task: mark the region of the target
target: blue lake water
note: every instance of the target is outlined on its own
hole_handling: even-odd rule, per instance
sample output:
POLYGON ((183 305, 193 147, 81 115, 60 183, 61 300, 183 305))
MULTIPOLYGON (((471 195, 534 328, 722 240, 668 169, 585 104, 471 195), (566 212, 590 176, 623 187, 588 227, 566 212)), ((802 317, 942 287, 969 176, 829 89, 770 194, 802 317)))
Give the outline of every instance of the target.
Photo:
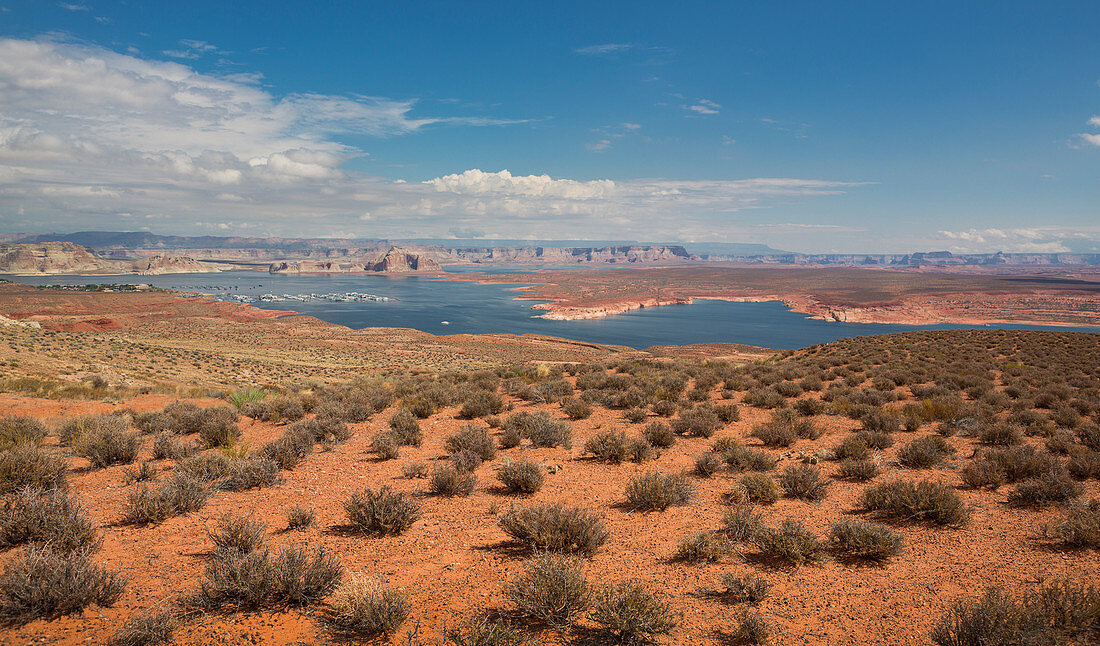
MULTIPOLYGON (((513 285, 484 285, 466 281, 449 281, 417 276, 399 277, 361 275, 286 276, 249 271, 210 274, 21 277, 11 279, 28 284, 145 283, 164 288, 200 292, 223 298, 230 294, 246 295, 363 292, 390 298, 387 302, 332 302, 328 301, 253 303, 256 307, 295 311, 356 329, 367 327, 410 327, 434 334, 487 333, 543 334, 599 343, 644 348, 653 345, 680 345, 711 342, 730 342, 784 349, 798 348, 846 337, 915 330, 976 328, 980 326, 947 325, 919 326, 884 324, 837 323, 811 319, 791 311, 780 302, 750 303, 701 300, 693 304, 642 309, 600 319, 557 322, 536 317, 542 312, 531 308, 535 301, 514 301, 513 285)), ((1100 332, 1100 328, 1077 328, 1013 325, 995 325, 1004 329, 1046 329, 1100 332)))

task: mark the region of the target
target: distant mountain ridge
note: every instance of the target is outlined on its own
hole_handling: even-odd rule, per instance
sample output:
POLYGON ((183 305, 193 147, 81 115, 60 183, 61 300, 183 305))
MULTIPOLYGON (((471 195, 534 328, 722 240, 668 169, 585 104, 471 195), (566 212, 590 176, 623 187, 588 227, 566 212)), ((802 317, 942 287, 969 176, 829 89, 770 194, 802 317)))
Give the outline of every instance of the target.
POLYGON ((50 242, 70 243, 92 250, 103 259, 133 261, 145 255, 172 252, 174 256, 209 262, 238 263, 261 266, 282 262, 351 263, 383 254, 395 247, 442 265, 499 263, 542 265, 577 265, 689 263, 711 262, 762 264, 867 266, 890 267, 1022 265, 1038 266, 1100 265, 1100 253, 1009 253, 957 254, 947 251, 918 252, 902 254, 807 254, 777 250, 766 245, 745 243, 695 243, 673 244, 649 243, 580 244, 576 241, 556 241, 552 244, 527 243, 515 240, 445 240, 441 239, 399 240, 360 238, 303 238, 216 236, 166 236, 145 232, 84 231, 66 234, 0 235, 8 243, 40 244, 50 242))

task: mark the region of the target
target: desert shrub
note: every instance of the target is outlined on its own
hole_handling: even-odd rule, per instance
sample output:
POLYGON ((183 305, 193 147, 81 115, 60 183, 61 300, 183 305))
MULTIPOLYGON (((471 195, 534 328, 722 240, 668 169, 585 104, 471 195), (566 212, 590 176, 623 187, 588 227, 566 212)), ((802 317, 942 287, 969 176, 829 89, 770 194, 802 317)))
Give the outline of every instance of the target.
POLYGON ((126 423, 121 418, 110 416, 103 416, 100 422, 88 429, 74 441, 74 448, 78 454, 89 459, 93 468, 102 468, 116 464, 129 464, 135 460, 141 443, 138 434, 130 432, 126 423))
POLYGON ((757 503, 772 503, 778 500, 779 496, 779 488, 774 479, 769 476, 759 473, 749 473, 741 476, 739 483, 744 489, 750 502, 757 503))
POLYGON ((1055 408, 1052 412, 1050 418, 1054 423, 1061 427, 1069 429, 1075 428, 1081 424, 1082 420, 1081 414, 1076 410, 1070 406, 1066 405, 1062 405, 1055 408))
POLYGON ((286 513, 287 523, 287 529, 293 531, 299 531, 315 525, 316 514, 313 509, 309 509, 296 505, 289 508, 286 513))
POLYGON ((597 627, 597 631, 616 643, 651 643, 656 637, 668 634, 677 624, 676 614, 670 604, 639 583, 629 582, 614 586, 609 586, 596 593, 588 617, 597 627))
POLYGON ((636 407, 625 410, 623 414, 625 420, 631 423, 637 424, 645 421, 648 417, 648 412, 645 408, 639 407, 636 407))
POLYGON ((177 460, 191 456, 200 450, 199 446, 193 443, 186 444, 175 436, 166 432, 162 432, 157 434, 154 438, 152 448, 152 455, 153 459, 160 459, 177 460))
POLYGON ((754 471, 771 471, 777 466, 778 459, 760 450, 748 448, 738 442, 729 446, 722 451, 722 456, 728 466, 736 470, 743 471, 747 470, 754 471))
POLYGON ((216 519, 214 530, 207 529, 207 533, 217 552, 230 552, 247 553, 261 549, 265 542, 266 524, 247 515, 243 514, 228 513, 216 519))
POLYGON ((501 449, 508 449, 520 446, 522 439, 522 435, 518 429, 514 428, 508 428, 502 432, 499 438, 499 445, 501 449))
POLYGON ((567 449, 572 449, 572 427, 568 422, 560 420, 552 420, 546 417, 536 417, 536 423, 525 433, 536 448, 550 448, 558 446, 567 449))
POLYGON ((723 513, 723 531, 732 541, 750 541, 762 525, 762 515, 750 504, 736 504, 723 513))
POLYGON ((679 416, 671 422, 671 429, 677 434, 692 437, 710 438, 722 425, 721 421, 716 413, 708 407, 699 407, 681 411, 679 416))
POLYGON ((871 521, 843 519, 832 524, 828 533, 828 538, 834 550, 846 556, 877 561, 882 561, 900 553, 904 544, 903 536, 885 525, 871 521))
POLYGON ((771 634, 771 630, 766 620, 754 613, 748 613, 742 618, 738 627, 733 636, 739 642, 744 644, 759 645, 765 644, 769 641, 771 634))
POLYGON ((219 408, 203 409, 199 416, 201 422, 198 429, 200 439, 206 446, 212 448, 233 446, 241 436, 241 432, 237 424, 237 416, 234 410, 224 407, 219 408))
POLYGON ((893 436, 887 433, 872 431, 860 431, 854 435, 861 439, 871 449, 883 450, 894 445, 895 441, 893 436))
MULTIPOLYGON (((479 615, 463 620, 454 626, 444 629, 444 643, 453 646, 525 646, 530 642, 525 634, 510 621, 479 615)), ((409 640, 413 644, 411 636, 409 640)))
POLYGON ((390 431, 379 431, 372 436, 369 450, 377 456, 379 460, 390 460, 400 458, 400 444, 390 431))
POLYGON ((20 444, 0 452, 0 494, 6 494, 27 487, 42 489, 63 489, 67 487, 67 478, 68 468, 64 458, 55 452, 33 444, 20 444))
POLYGON ((451 453, 458 453, 464 451, 468 451, 478 456, 479 460, 486 461, 496 458, 496 446, 486 427, 482 427, 471 424, 467 424, 458 432, 448 437, 444 444, 446 450, 451 453))
POLYGON ((298 547, 289 547, 280 550, 272 562, 272 600, 277 603, 299 606, 319 602, 335 590, 343 576, 343 567, 338 559, 323 548, 309 549, 298 547))
POLYGON ((1078 438, 1082 444, 1091 450, 1096 451, 1100 451, 1100 425, 1096 424, 1084 424, 1076 430, 1078 438))
POLYGON ((760 440, 765 446, 774 447, 786 447, 791 445, 799 438, 791 427, 783 425, 777 425, 765 423, 756 425, 751 432, 751 436, 760 440))
POLYGON ((893 413, 887 412, 880 409, 876 409, 873 411, 864 415, 860 418, 862 430, 871 432, 894 433, 899 431, 901 424, 901 420, 899 416, 893 413))
POLYGON ((825 404, 821 400, 808 398, 799 399, 794 402, 793 407, 799 414, 808 417, 823 414, 825 411, 825 404))
POLYGON ((898 450, 897 456, 900 464, 907 468, 927 468, 941 463, 947 455, 952 454, 956 451, 943 437, 936 435, 926 435, 917 438, 908 443, 898 450))
POLYGON ((866 460, 870 455, 870 448, 865 440, 857 434, 853 434, 848 436, 838 445, 833 450, 834 455, 837 460, 844 460, 848 459, 857 460, 866 460))
POLYGON ((73 446, 78 444, 83 437, 89 433, 102 432, 105 428, 118 433, 125 433, 129 428, 125 419, 118 415, 86 415, 68 419, 60 427, 58 432, 59 444, 73 446))
POLYGON ((28 444, 36 445, 46 436, 48 431, 43 423, 36 418, 21 416, 8 415, 0 417, 0 450, 5 450, 28 444))
POLYGON ((741 419, 739 408, 734 404, 717 405, 713 409, 719 420, 720 420, 724 423, 730 423, 738 421, 741 419))
POLYGON ((456 469, 461 472, 470 473, 474 471, 482 464, 482 460, 480 456, 468 450, 462 450, 448 455, 448 462, 456 469))
POLYGON ((1045 442, 1045 446, 1048 451, 1053 454, 1068 455, 1075 452, 1080 448, 1077 444, 1075 435, 1070 431, 1063 429, 1059 429, 1048 435, 1045 442))
POLYGON ((230 460, 228 473, 223 481, 218 485, 220 489, 228 491, 243 491, 251 489, 272 486, 281 482, 282 478, 277 463, 261 456, 230 460))
POLYGON ((1016 490, 1009 495, 1009 502, 1020 505, 1033 506, 1042 506, 1069 501, 1081 495, 1085 489, 1083 485, 1071 479, 1063 469, 1052 469, 1036 477, 1021 481, 1016 486, 1016 490))
POLYGON ((417 419, 427 419, 437 411, 437 405, 430 397, 424 396, 407 397, 403 403, 404 407, 417 419))
POLYGON ((384 485, 377 493, 369 488, 361 492, 354 492, 345 504, 345 509, 350 524, 360 531, 381 535, 400 534, 407 530, 420 516, 419 506, 405 494, 393 491, 384 485))
POLYGON ((1074 477, 1079 479, 1100 478, 1100 452, 1090 451, 1083 451, 1072 456, 1066 465, 1067 471, 1074 477))
POLYGON ((1095 635, 1096 626, 1100 619, 1100 590, 1092 586, 1063 581, 1043 585, 1036 589, 1026 591, 1017 602, 996 588, 990 588, 978 599, 956 601, 941 618, 931 633, 932 640, 941 646, 949 646, 1087 643, 1078 639, 1082 637, 1086 640, 1095 635))
POLYGON ((732 548, 729 540, 719 533, 707 531, 701 531, 680 540, 674 559, 680 561, 691 563, 706 561, 718 561, 730 552, 732 548))
POLYGON ((606 430, 600 432, 587 440, 584 446, 585 453, 591 454, 598 460, 615 463, 620 463, 628 458, 628 442, 626 434, 622 431, 606 430))
POLYGON ((724 465, 724 460, 720 454, 713 452, 707 452, 697 456, 695 460, 693 473, 699 477, 708 478, 721 470, 724 465))
POLYGON ((415 461, 413 462, 409 462, 402 465, 402 476, 407 479, 426 478, 430 472, 428 465, 423 462, 415 461))
POLYGON ((779 558, 795 564, 819 560, 823 555, 826 546, 811 532, 805 528, 801 521, 789 518, 782 521, 778 528, 772 528, 765 526, 758 528, 751 538, 752 543, 763 555, 774 558, 779 558))
POLYGON ((870 480, 878 475, 878 465, 872 460, 866 459, 862 460, 846 459, 841 461, 838 467, 838 476, 845 479, 860 481, 865 481, 870 480))
POLYGON ((87 548, 71 552, 59 552, 47 546, 29 546, 7 564, 0 576, 0 624, 19 626, 37 619, 51 620, 78 613, 93 604, 103 607, 110 607, 119 599, 126 585, 125 578, 92 562, 93 551, 87 548))
POLYGON ((514 539, 535 549, 566 553, 593 554, 611 537, 603 520, 598 514, 577 507, 568 507, 558 504, 536 504, 528 506, 512 506, 500 519, 499 523, 504 532, 514 539))
POLYGON ((748 405, 759 408, 768 409, 772 409, 786 405, 786 399, 780 394, 772 388, 752 388, 743 396, 743 402, 748 405))
POLYGON ((258 402, 262 401, 268 397, 269 393, 262 389, 252 387, 240 389, 228 395, 224 398, 235 407, 241 409, 245 404, 258 402))
POLYGON ((172 608, 158 606, 149 609, 130 618, 112 637, 109 643, 113 646, 153 646, 171 642, 175 631, 179 626, 179 622, 172 608))
POLYGON ((626 488, 626 495, 628 504, 632 509, 642 511, 665 511, 668 507, 688 504, 694 496, 695 491, 694 487, 688 479, 680 475, 672 474, 664 474, 658 471, 651 471, 631 479, 626 488))
POLYGON ((675 401, 671 400, 660 400, 652 405, 652 411, 657 415, 663 417, 670 417, 677 412, 678 407, 675 401))
POLYGON ((969 512, 959 497, 949 486, 933 481, 922 481, 915 484, 904 481, 891 481, 868 487, 863 493, 860 504, 863 508, 880 514, 885 517, 903 521, 926 521, 943 526, 962 526, 969 520, 969 512))
POLYGON ((95 527, 76 498, 62 491, 25 488, 4 497, 0 512, 0 549, 31 543, 47 545, 58 551, 72 551, 85 548, 96 548, 99 543, 95 527))
POLYGON ((796 498, 818 503, 826 497, 829 482, 822 476, 820 469, 812 465, 806 464, 793 464, 783 470, 779 477, 779 483, 786 497, 796 498))
POLYGON ((501 397, 496 393, 483 390, 477 390, 467 397, 460 408, 459 416, 466 419, 472 419, 501 413, 504 409, 504 403, 501 397))
POLYGON ((469 496, 473 491, 476 485, 477 479, 476 475, 470 471, 459 469, 451 464, 444 464, 434 468, 429 478, 429 490, 436 495, 451 497, 456 496, 469 496))
POLYGON ((128 524, 142 525, 159 523, 171 517, 197 511, 204 506, 210 494, 210 488, 203 482, 187 475, 175 474, 155 489, 142 485, 131 491, 124 511, 123 521, 128 524))
POLYGON ((267 398, 262 401, 250 402, 238 407, 242 414, 260 421, 280 423, 296 421, 304 417, 306 412, 300 400, 289 396, 278 396, 271 398, 267 398))
POLYGON ((722 576, 721 583, 724 589, 722 596, 733 603, 758 603, 766 598, 771 586, 768 580, 752 574, 736 575, 728 573, 722 576))
POLYGON ((977 455, 973 461, 962 470, 962 480, 972 487, 997 486, 1006 482, 1011 483, 1034 477, 1058 467, 1058 462, 1054 457, 1044 452, 1040 452, 1031 446, 1023 445, 989 450, 977 455))
POLYGON ((1021 428, 1012 424, 1002 423, 984 426, 979 433, 978 438, 983 444, 1001 446, 1020 444, 1023 440, 1023 432, 1021 428))
POLYGON ((203 482, 211 482, 226 477, 230 470, 231 459, 227 454, 220 452, 212 452, 197 455, 181 460, 175 466, 173 470, 174 475, 187 476, 203 482))
POLYGON ((498 470, 496 475, 507 491, 514 493, 531 494, 540 490, 544 482, 544 470, 540 464, 533 462, 521 460, 522 461, 505 461, 498 470))
POLYGON ((313 451, 314 441, 312 436, 304 432, 288 430, 278 438, 264 444, 257 453, 259 457, 272 461, 281 469, 289 470, 294 468, 299 464, 313 451))
POLYGON ((640 463, 656 457, 657 453, 653 447, 648 441, 641 437, 628 438, 626 446, 628 458, 633 462, 640 463))
POLYGON ((406 620, 412 609, 408 595, 400 591, 361 577, 354 577, 337 588, 327 603, 322 616, 323 625, 331 631, 345 638, 373 639, 394 634, 406 620))
POLYGON ((593 408, 586 400, 579 398, 569 398, 561 402, 561 408, 564 414, 573 420, 587 419, 593 412, 593 408))
POLYGON ((304 419, 294 423, 287 429, 287 433, 300 433, 309 435, 316 442, 327 442, 332 443, 345 441, 351 437, 352 431, 344 422, 337 418, 324 416, 316 416, 309 419, 304 419))
POLYGON ((505 585, 505 594, 518 614, 550 626, 567 626, 588 608, 592 595, 583 573, 583 562, 578 558, 566 555, 546 553, 533 557, 525 563, 523 571, 505 585))
POLYGON ((1063 519, 1047 529, 1047 533, 1060 540, 1068 546, 1076 548, 1085 548, 1100 549, 1100 499, 1094 499, 1086 503, 1076 503, 1069 506, 1063 519))
POLYGON ((422 442, 422 433, 419 424, 415 415, 406 408, 401 408, 392 415, 389 421, 390 433, 398 443, 403 446, 412 446, 419 447, 422 442))
POLYGON ((675 435, 669 425, 663 422, 658 421, 654 421, 645 426, 642 433, 647 442, 653 447, 664 448, 671 447, 675 442, 675 435))
POLYGON ((797 383, 789 381, 781 381, 773 386, 776 392, 786 398, 797 397, 803 394, 803 389, 797 383))

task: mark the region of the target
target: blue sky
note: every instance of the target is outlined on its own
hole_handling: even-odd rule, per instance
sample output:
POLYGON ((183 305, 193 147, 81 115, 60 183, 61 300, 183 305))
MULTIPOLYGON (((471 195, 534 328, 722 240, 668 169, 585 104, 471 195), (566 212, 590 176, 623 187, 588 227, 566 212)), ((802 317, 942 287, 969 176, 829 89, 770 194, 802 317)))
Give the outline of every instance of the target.
POLYGON ((758 242, 801 251, 1100 251, 1100 7, 1093 3, 614 3, 473 3, 0 2, 0 229, 9 231, 142 230, 173 234, 314 235, 370 237, 468 237, 758 242))

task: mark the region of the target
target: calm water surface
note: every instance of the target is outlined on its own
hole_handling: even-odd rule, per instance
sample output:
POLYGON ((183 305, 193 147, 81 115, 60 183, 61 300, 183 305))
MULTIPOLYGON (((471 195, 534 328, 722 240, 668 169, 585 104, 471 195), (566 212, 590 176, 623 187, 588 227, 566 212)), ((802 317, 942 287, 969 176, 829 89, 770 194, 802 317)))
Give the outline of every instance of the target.
MULTIPOLYGON (((601 319, 570 321, 552 321, 536 317, 542 311, 532 309, 533 301, 516 301, 509 285, 488 285, 415 276, 395 277, 360 275, 289 276, 248 271, 209 274, 23 277, 11 278, 25 284, 145 283, 165 288, 199 292, 224 298, 231 294, 245 295, 362 292, 391 298, 386 302, 329 302, 325 301, 253 303, 260 308, 292 310, 356 329, 367 327, 409 327, 435 334, 504 332, 544 334, 598 343, 625 345, 640 348, 661 344, 679 345, 710 342, 730 342, 784 349, 798 348, 846 337, 915 330, 976 328, 980 326, 948 325, 922 326, 825 322, 792 312, 779 302, 749 303, 702 300, 694 304, 643 309, 601 319)), ((996 325, 1004 329, 1050 329, 1100 332, 1100 328, 1073 328, 1015 325, 996 325)), ((515 268, 492 267, 482 273, 515 272, 515 268)))

